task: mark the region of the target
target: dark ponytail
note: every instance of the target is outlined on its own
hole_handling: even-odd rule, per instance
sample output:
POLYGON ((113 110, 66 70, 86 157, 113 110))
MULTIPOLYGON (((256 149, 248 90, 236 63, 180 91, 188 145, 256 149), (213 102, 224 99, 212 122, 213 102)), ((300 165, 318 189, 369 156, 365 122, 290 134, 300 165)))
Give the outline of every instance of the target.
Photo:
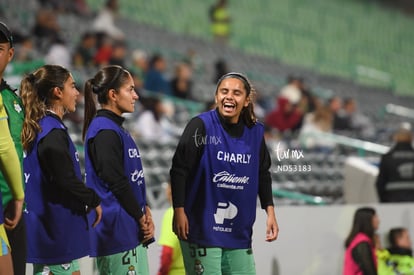
POLYGON ((95 94, 100 105, 108 103, 108 93, 112 88, 117 93, 119 89, 129 77, 130 73, 126 70, 120 66, 116 65, 112 65, 103 68, 98 71, 94 77, 86 81, 84 89, 85 97, 84 123, 82 136, 85 140, 86 133, 89 126, 97 112, 95 94))

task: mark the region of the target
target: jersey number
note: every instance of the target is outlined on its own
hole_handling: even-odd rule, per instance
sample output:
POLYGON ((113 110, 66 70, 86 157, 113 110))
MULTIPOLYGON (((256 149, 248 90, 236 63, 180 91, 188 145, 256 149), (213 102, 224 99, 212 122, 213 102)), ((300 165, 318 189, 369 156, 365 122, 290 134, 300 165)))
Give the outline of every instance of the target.
POLYGON ((131 249, 133 250, 126 251, 126 252, 122 257, 122 263, 123 265, 127 265, 131 264, 131 257, 129 255, 131 251, 132 257, 136 258, 135 259, 135 262, 138 262, 137 258, 137 254, 136 249, 131 249))
POLYGON ((195 256, 202 257, 206 256, 207 252, 205 247, 200 247, 194 244, 191 244, 189 245, 190 249, 190 256, 193 257, 197 257, 195 256))

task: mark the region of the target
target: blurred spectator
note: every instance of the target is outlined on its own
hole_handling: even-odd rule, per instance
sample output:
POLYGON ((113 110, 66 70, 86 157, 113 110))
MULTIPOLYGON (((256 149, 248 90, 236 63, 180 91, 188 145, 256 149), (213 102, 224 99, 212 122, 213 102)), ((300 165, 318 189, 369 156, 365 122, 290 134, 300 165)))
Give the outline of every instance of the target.
POLYGON ((125 67, 126 57, 127 53, 127 49, 125 41, 121 40, 115 40, 112 45, 112 52, 109 60, 109 64, 112 65, 118 65, 122 67, 125 67))
POLYGON ((377 191, 380 202, 414 202, 414 149, 412 145, 412 140, 413 136, 411 126, 409 123, 402 123, 399 128, 395 133, 393 137, 395 143, 393 147, 385 154, 381 158, 379 166, 379 173, 377 177, 376 184, 377 191))
POLYGON ((160 264, 157 275, 174 275, 185 274, 183 259, 179 240, 175 234, 172 229, 172 223, 174 211, 172 206, 172 202, 171 189, 170 183, 168 183, 166 187, 166 195, 170 206, 164 213, 161 227, 161 231, 159 239, 159 244, 161 245, 161 249, 160 264))
POLYGON ((407 228, 401 227, 391 228, 388 235, 388 239, 390 244, 388 250, 390 254, 389 260, 392 266, 394 266, 395 272, 394 274, 414 274, 414 260, 413 256, 412 245, 410 237, 409 232, 407 228))
POLYGON ((391 255, 389 251, 382 246, 381 240, 379 234, 376 233, 374 236, 375 244, 375 249, 378 265, 378 275, 397 275, 394 271, 394 267, 390 261, 390 257, 391 255))
POLYGON ((344 256, 343 275, 377 275, 377 263, 375 249, 375 233, 379 226, 379 219, 374 208, 368 207, 361 207, 355 211, 351 229, 345 241, 345 246, 346 250, 344 256))
POLYGON ((297 108, 297 102, 298 98, 290 97, 290 98, 283 96, 277 96, 277 102, 275 108, 271 112, 266 115, 265 120, 265 124, 269 127, 277 130, 281 133, 290 133, 295 132, 299 129, 301 120, 302 120, 302 116, 301 112, 297 108))
POLYGON ((91 11, 88 4, 86 0, 73 0, 69 2, 72 2, 73 12, 81 16, 87 16, 91 15, 91 11))
MULTIPOLYGON (((301 93, 300 89, 295 86, 291 84, 289 84, 285 86, 280 90, 279 97, 282 97, 288 99, 290 103, 294 104, 297 108, 300 102, 301 98, 301 93)), ((300 111, 299 108, 298 111, 300 111)))
POLYGON ((112 55, 113 48, 112 50, 112 44, 113 42, 111 38, 104 33, 101 33, 97 34, 97 50, 94 57, 94 62, 96 66, 101 67, 108 65, 109 65, 110 60, 112 55))
POLYGON ((66 13, 72 13, 83 16, 90 14, 89 6, 87 5, 86 0, 74 0, 70 1, 52 0, 38 0, 44 9, 45 8, 50 8, 57 12, 66 13))
POLYGON ((32 37, 28 35, 25 35, 20 38, 20 41, 16 41, 14 60, 20 62, 26 62, 35 60, 41 58, 41 56, 37 51, 35 47, 34 42, 32 37))
POLYGON ((298 108, 300 109, 303 114, 314 111, 316 108, 316 104, 318 103, 314 102, 317 100, 313 95, 311 91, 307 86, 303 77, 300 76, 290 75, 287 78, 287 87, 292 86, 296 88, 300 91, 300 99, 298 104, 298 108))
POLYGON ((148 60, 146 52, 140 49, 137 49, 133 51, 132 56, 132 63, 130 67, 130 71, 134 79, 135 87, 137 90, 141 90, 144 86, 144 83, 145 75, 148 70, 148 60))
POLYGON ((176 65, 176 66, 174 75, 171 81, 171 88, 173 95, 179 98, 186 99, 192 99, 192 88, 193 84, 192 79, 192 69, 189 64, 182 62, 176 65))
POLYGON ((333 114, 333 130, 335 131, 340 130, 338 131, 345 130, 349 130, 350 128, 350 124, 349 117, 348 117, 343 109, 343 103, 341 98, 337 96, 333 96, 335 97, 330 98, 328 102, 328 103, 333 114))
POLYGON ((345 113, 344 117, 346 117, 349 123, 349 129, 355 131, 359 137, 366 139, 371 138, 375 135, 375 128, 372 122, 368 116, 366 116, 357 110, 357 102, 352 98, 345 98, 343 108, 345 113))
POLYGON ((170 95, 172 94, 169 81, 165 75, 165 73, 167 66, 166 61, 161 54, 155 54, 150 58, 149 69, 144 80, 144 89, 155 92, 161 93, 166 95, 170 95))
POLYGON ((215 85, 221 77, 229 72, 228 66, 226 60, 222 58, 218 58, 214 64, 214 70, 215 68, 214 75, 214 79, 212 80, 215 85))
POLYGON ((209 16, 211 24, 211 31, 216 42, 226 44, 227 43, 231 33, 230 26, 231 19, 230 15, 228 11, 227 0, 217 0, 209 9, 209 16))
POLYGON ((125 36, 122 30, 118 28, 115 24, 115 20, 117 15, 119 6, 118 5, 118 0, 107 0, 105 5, 99 12, 95 18, 92 24, 92 29, 97 32, 104 32, 109 36, 114 39, 124 39, 125 36))
POLYGON ((57 14, 53 10, 45 9, 41 9, 37 11, 34 25, 32 31, 33 34, 36 38, 36 47, 42 52, 46 52, 50 46, 51 42, 55 40, 60 34, 60 27, 57 18, 57 14))
POLYGON ((84 32, 81 37, 79 43, 76 47, 73 53, 72 57, 72 61, 75 67, 80 68, 90 68, 94 67, 94 58, 96 51, 96 38, 94 33, 90 32, 84 32))
POLYGON ((332 129, 333 115, 331 111, 328 106, 324 105, 319 105, 315 111, 306 114, 303 121, 300 131, 299 135, 302 142, 306 148, 310 148, 324 151, 334 149, 335 143, 328 138, 324 138, 323 133, 332 133, 332 129))
POLYGON ((204 63, 202 58, 198 55, 196 50, 192 48, 189 48, 186 52, 186 54, 183 60, 185 62, 190 65, 193 71, 197 73, 201 73, 204 72, 204 63))
POLYGON ((136 122, 132 125, 132 131, 136 137, 145 140, 149 141, 153 141, 166 142, 171 140, 175 137, 175 133, 173 132, 175 128, 172 124, 170 124, 165 115, 166 111, 162 101, 156 97, 150 97, 146 98, 141 98, 141 103, 144 109, 139 115, 136 122))
POLYGON ((64 40, 61 37, 57 36, 51 41, 51 44, 49 49, 46 53, 44 60, 45 60, 45 63, 53 65, 60 65, 66 68, 70 69, 72 64, 71 55, 70 51, 64 40))

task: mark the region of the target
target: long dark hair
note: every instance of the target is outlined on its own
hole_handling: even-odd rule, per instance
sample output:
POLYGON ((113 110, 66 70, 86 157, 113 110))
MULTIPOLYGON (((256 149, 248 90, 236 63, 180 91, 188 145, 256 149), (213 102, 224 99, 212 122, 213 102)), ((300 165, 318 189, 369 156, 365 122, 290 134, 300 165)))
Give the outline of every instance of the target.
POLYGON ((246 91, 246 96, 250 98, 250 100, 248 106, 243 108, 241 112, 240 116, 244 123, 250 128, 257 123, 257 119, 254 112, 254 108, 253 103, 255 93, 256 95, 256 90, 255 90, 246 76, 240 73, 235 72, 231 72, 222 76, 217 82, 215 94, 217 94, 218 90, 218 88, 223 80, 230 78, 234 78, 238 79, 242 81, 245 89, 246 91))
POLYGON ((120 66, 116 65, 111 65, 100 69, 93 78, 86 81, 84 89, 85 99, 85 104, 84 121, 82 137, 85 138, 86 132, 92 120, 96 114, 97 110, 96 105, 94 94, 97 96, 97 100, 99 104, 108 104, 108 94, 109 90, 114 89, 116 93, 122 85, 127 81, 130 76, 130 74, 127 70, 120 66))
POLYGON ((374 239, 375 229, 373 226, 373 218, 376 214, 376 212, 374 208, 368 207, 363 207, 358 209, 357 209, 354 215, 352 228, 348 236, 345 241, 345 247, 348 247, 354 238, 358 233, 363 233, 370 237, 374 243, 374 239))
POLYGON ((51 108, 53 96, 53 89, 57 87, 63 89, 65 83, 71 75, 68 69, 58 65, 44 65, 33 72, 23 77, 20 88, 22 101, 25 108, 25 114, 22 132, 21 134, 23 147, 26 151, 30 150, 37 134, 41 131, 41 128, 38 121, 45 115, 48 108, 51 108))

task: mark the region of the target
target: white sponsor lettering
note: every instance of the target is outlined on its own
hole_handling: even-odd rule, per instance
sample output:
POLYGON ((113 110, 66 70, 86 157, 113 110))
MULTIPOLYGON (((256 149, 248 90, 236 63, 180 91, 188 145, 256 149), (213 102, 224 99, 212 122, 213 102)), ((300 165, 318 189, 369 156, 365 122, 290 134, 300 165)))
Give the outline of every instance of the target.
POLYGON ((245 176, 240 176, 242 177, 235 176, 235 174, 230 174, 229 172, 225 171, 221 171, 221 172, 214 174, 213 181, 215 183, 219 182, 232 183, 248 184, 249 182, 249 177, 245 176))
POLYGON ((140 179, 144 179, 144 173, 142 169, 140 170, 135 170, 135 171, 131 173, 131 182, 138 182, 138 185, 142 184, 144 182, 140 179))
POLYGON ((234 163, 238 163, 249 164, 250 162, 251 154, 244 154, 232 153, 220 151, 218 151, 217 154, 217 159, 222 161, 234 163))
POLYGON ((30 173, 24 173, 25 183, 28 183, 30 176, 31 176, 30 173))
POLYGON ((132 148, 128 149, 128 154, 130 158, 140 158, 140 156, 139 151, 135 148, 132 148))

